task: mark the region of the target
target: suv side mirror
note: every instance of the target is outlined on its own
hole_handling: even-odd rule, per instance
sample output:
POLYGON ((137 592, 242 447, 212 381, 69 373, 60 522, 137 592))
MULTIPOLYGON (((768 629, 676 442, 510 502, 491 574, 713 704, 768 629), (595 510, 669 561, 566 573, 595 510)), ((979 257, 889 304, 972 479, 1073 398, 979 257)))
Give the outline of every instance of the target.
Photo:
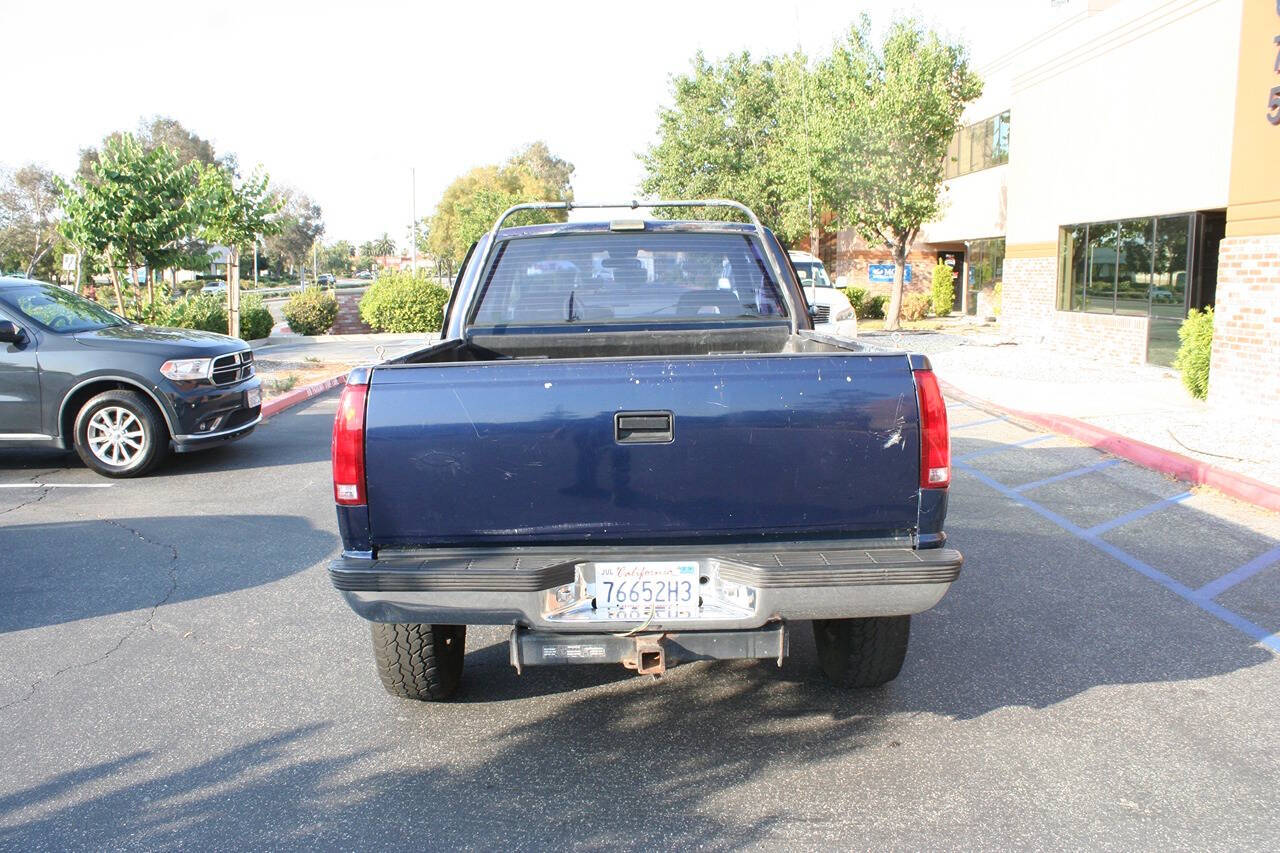
POLYGON ((20 343, 27 339, 26 332, 22 327, 12 321, 0 320, 0 343, 20 343))

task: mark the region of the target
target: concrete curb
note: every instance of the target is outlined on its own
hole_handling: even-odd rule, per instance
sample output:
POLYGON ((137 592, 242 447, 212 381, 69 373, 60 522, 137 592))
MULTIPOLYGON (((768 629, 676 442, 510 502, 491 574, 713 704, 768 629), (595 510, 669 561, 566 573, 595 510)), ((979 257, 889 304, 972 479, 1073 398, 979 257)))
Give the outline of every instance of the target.
POLYGON ((337 386, 345 383, 346 377, 349 371, 344 371, 339 374, 293 390, 279 397, 264 401, 261 411, 261 416, 265 419, 303 402, 337 386))
POLYGON ((1232 497, 1272 511, 1280 511, 1280 488, 1184 455, 1145 443, 1068 416, 1017 410, 977 398, 946 382, 940 382, 944 394, 974 407, 1008 414, 1020 420, 1028 421, 1140 465, 1193 484, 1210 486, 1232 497))

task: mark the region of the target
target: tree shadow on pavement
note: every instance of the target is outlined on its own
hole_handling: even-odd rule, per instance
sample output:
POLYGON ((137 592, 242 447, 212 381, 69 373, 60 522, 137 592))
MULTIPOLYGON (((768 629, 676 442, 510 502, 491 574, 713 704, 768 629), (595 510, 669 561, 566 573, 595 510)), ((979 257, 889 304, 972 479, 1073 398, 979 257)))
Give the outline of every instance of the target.
POLYGON ((0 633, 45 626, 210 596, 270 583, 312 566, 333 551, 338 542, 335 534, 314 528, 305 519, 288 515, 205 515, 132 518, 109 518, 70 522, 12 525, 2 528, 6 558, 0 561, 0 588, 4 589, 4 604, 0 608, 0 633))

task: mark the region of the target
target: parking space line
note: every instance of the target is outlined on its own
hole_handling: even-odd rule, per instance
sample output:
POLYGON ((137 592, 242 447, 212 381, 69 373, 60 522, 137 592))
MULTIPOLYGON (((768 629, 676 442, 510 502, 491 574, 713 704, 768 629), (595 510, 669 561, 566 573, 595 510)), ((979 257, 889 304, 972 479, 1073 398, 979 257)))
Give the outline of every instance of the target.
POLYGON ((993 447, 969 453, 954 460, 955 462, 960 463, 966 462, 972 459, 991 454, 1003 452, 1013 448, 1026 446, 1050 439, 1055 436, 1045 433, 1018 442, 1006 443, 993 447))
POLYGON ((966 429, 972 427, 998 422, 1006 420, 1001 417, 992 417, 989 418, 957 425, 950 426, 951 431, 962 429, 966 429))
POLYGON ((956 466, 985 484, 1045 518, 1073 535, 1164 587, 1195 606, 1240 631, 1276 654, 1280 654, 1280 633, 1272 633, 1217 603, 1121 549, 1109 543, 1058 514, 972 467, 960 464, 956 466))
POLYGON ((1197 595, 1212 599, 1239 583, 1244 581, 1266 569, 1280 561, 1280 544, 1234 570, 1203 586, 1196 591, 1197 595))
POLYGON ((1111 467, 1120 463, 1120 459, 1109 459, 1095 464, 1075 469, 1043 479, 1014 487, 1014 491, 1023 492, 1046 485, 1085 475, 1111 467))
POLYGON ((1100 523, 1090 528, 1086 532, 1091 535, 1096 536, 1115 528, 1131 522, 1181 502, 1191 497, 1194 493, 1187 491, 1145 506, 1105 522, 1100 523))
POLYGON ((89 484, 77 483, 0 483, 0 488, 111 488, 114 484, 112 483, 93 483, 89 484))

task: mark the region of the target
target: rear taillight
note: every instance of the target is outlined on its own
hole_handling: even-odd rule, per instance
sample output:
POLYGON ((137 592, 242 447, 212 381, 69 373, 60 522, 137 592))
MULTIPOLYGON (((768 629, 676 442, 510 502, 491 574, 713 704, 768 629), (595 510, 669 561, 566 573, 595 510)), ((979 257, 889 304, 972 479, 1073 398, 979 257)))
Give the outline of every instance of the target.
POLYGON ((950 443, 945 403, 935 375, 930 369, 914 370, 919 407, 921 439, 920 468, 920 488, 947 488, 950 480, 950 443))
POLYGON ((366 503, 366 489, 364 459, 364 434, 365 412, 368 388, 367 384, 353 384, 349 381, 341 394, 333 428, 331 448, 334 495, 336 503, 340 505, 360 505, 366 503))

